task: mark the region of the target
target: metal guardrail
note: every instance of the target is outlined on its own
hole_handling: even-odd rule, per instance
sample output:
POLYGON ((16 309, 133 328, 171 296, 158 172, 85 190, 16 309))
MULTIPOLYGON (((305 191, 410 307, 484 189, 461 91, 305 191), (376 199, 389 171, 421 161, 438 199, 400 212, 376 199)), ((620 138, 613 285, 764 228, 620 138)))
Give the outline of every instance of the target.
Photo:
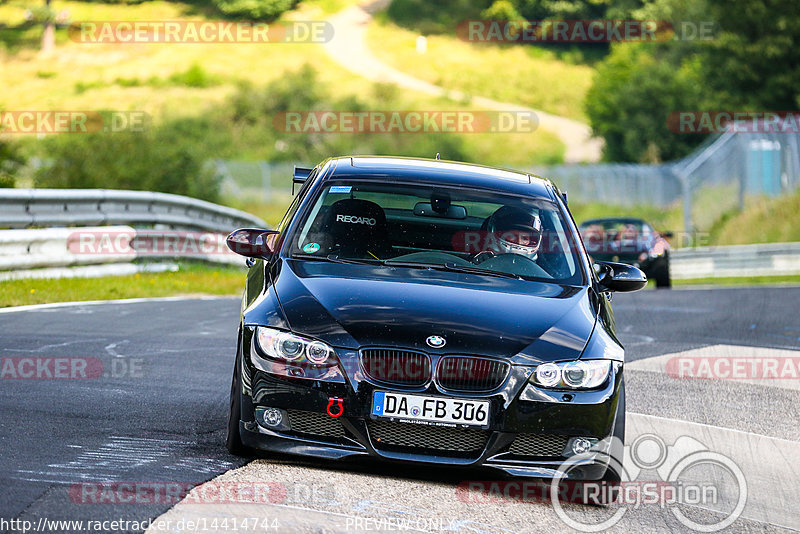
POLYGON ((51 228, 0 231, 0 271, 27 269, 82 266, 115 263, 127 263, 141 259, 154 260, 170 260, 189 259, 206 262, 236 265, 243 265, 243 258, 228 249, 225 243, 226 234, 213 232, 193 232, 161 230, 137 230, 129 226, 107 227, 51 228))
POLYGON ((16 229, 20 228, 66 226, 91 226, 122 225, 163 226, 175 229, 201 230, 227 233, 239 227, 267 227, 264 221, 246 212, 183 196, 157 192, 91 189, 0 189, 0 227, 16 229))
POLYGON ((753 276, 775 276, 800 274, 800 243, 769 243, 762 244, 672 249, 670 261, 671 278, 680 279, 715 278, 753 276))
POLYGON ((156 192, 91 189, 0 189, 0 228, 11 228, 0 232, 0 280, 23 278, 86 276, 121 274, 158 267, 154 262, 186 259, 242 266, 242 259, 227 249, 224 240, 226 234, 239 227, 268 227, 263 220, 246 212, 183 196, 156 192), (131 263, 140 259, 148 259, 149 267, 135 266, 131 263))

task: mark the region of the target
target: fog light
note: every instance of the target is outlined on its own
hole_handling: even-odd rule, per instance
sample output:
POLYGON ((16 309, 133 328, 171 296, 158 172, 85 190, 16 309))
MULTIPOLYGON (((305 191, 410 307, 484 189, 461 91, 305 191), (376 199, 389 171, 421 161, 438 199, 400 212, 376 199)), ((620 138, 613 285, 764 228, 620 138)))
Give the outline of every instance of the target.
POLYGON ((256 409, 256 416, 258 423, 262 426, 272 428, 276 428, 281 426, 283 421, 283 416, 281 410, 274 408, 264 408, 260 407, 256 409))
POLYGON ((586 453, 590 451, 593 446, 593 442, 588 439, 584 438, 575 438, 572 442, 572 450, 573 454, 578 455, 586 453))

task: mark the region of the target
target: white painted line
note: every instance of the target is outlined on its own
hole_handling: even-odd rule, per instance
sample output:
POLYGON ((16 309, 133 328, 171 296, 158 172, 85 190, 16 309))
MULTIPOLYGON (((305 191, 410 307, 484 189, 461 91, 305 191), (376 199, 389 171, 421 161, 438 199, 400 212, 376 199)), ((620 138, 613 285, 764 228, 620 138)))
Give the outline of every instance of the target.
POLYGON ((66 307, 85 306, 90 306, 108 304, 133 304, 153 302, 185 301, 190 300, 219 300, 241 298, 235 295, 226 295, 212 296, 204 295, 202 296, 182 296, 162 297, 140 298, 120 299, 85 301, 80 301, 49 303, 0 308, 0 314, 30 311, 35 311, 66 307))
MULTIPOLYGON (((798 444, 798 442, 782 438, 767 436, 761 434, 723 427, 719 426, 676 419, 667 418, 659 416, 638 413, 628 411, 626 415, 628 418, 632 416, 637 417, 645 417, 651 419, 664 421, 666 423, 679 422, 683 425, 697 425, 700 427, 706 427, 723 431, 739 433, 746 437, 746 439, 753 438, 767 438, 772 440, 781 441, 790 444, 798 444)), ((626 424, 628 420, 626 417, 626 424)), ((626 437, 626 441, 629 441, 626 437)))
POLYGON ((760 347, 720 344, 633 361, 625 364, 626 370, 641 371, 665 374, 673 380, 723 380, 736 383, 742 383, 800 391, 800 351, 760 347), (769 376, 781 376, 786 378, 769 378, 769 376), (764 375, 768 378, 758 378, 764 375))

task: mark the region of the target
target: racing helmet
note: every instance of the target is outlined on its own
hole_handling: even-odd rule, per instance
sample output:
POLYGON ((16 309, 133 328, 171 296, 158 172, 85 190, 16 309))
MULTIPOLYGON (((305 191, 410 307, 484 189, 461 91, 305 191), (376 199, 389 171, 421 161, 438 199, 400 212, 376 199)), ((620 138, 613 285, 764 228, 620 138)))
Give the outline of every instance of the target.
POLYGON ((511 253, 525 256, 532 260, 536 259, 541 244, 542 232, 542 224, 538 215, 531 211, 521 208, 510 206, 503 206, 496 211, 488 218, 486 230, 493 239, 498 253, 511 253))

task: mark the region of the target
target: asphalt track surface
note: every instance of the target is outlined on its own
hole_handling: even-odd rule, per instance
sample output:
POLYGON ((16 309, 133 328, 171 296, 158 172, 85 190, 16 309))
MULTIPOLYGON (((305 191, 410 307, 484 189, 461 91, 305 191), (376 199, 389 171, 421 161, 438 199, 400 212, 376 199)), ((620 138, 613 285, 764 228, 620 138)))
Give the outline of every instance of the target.
MULTIPOLYGON (((18 371, 21 358, 86 358, 96 379, 12 378, 7 367, 0 385, 0 532, 15 532, 10 520, 30 521, 35 529, 40 520, 170 520, 163 531, 151 526, 149 532, 439 531, 460 532, 564 532, 569 530, 548 502, 493 501, 458 491, 459 484, 469 480, 499 480, 496 474, 367 462, 334 463, 282 456, 266 456, 249 463, 226 453, 223 440, 239 306, 238 298, 117 302, 0 311, 0 356, 18 371), (108 503, 93 504, 92 484, 103 482, 146 484, 177 483, 190 486, 217 478, 210 484, 261 481, 282 487, 282 497, 271 504, 224 504, 188 502, 108 503), (244 524, 246 518, 268 519, 269 523, 244 524), (180 519, 203 519, 192 528, 180 519)), ((653 434, 678 451, 678 439, 694 439, 707 449, 733 459, 747 479, 746 509, 725 532, 790 532, 800 530, 797 496, 800 489, 800 380, 764 381, 670 379, 658 363, 674 354, 700 354, 793 356, 800 350, 800 287, 651 291, 613 297, 618 330, 627 350, 628 444, 639 435, 653 434)), ((689 532, 669 506, 645 504, 627 511, 612 531, 689 532)), ((569 516, 595 525, 618 508, 564 505, 569 516)), ((707 507, 673 505, 698 522, 711 524, 725 516, 707 507)), ((717 473, 720 492, 735 503, 736 478, 717 473)), ((44 531, 81 532, 79 528, 52 528, 44 531)), ((56 372, 44 366, 38 373, 56 372)))

